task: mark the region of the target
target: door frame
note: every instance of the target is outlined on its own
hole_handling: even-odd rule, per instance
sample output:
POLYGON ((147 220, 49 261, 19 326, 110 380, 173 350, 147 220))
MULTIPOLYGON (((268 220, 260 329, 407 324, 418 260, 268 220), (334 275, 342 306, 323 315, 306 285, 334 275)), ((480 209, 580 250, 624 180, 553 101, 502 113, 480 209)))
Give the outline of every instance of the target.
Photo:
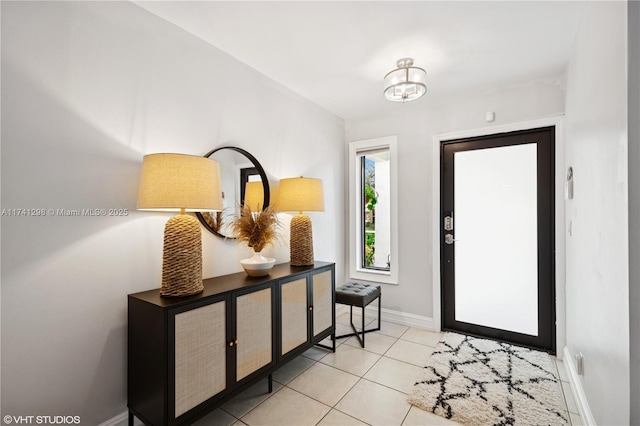
POLYGON ((508 124, 434 135, 432 141, 432 256, 433 326, 436 331, 441 331, 442 323, 441 294, 440 217, 441 183, 440 152, 441 142, 449 140, 467 138, 524 130, 555 126, 555 177, 554 181, 555 193, 555 258, 556 299, 555 303, 556 317, 556 357, 561 358, 566 340, 565 265, 565 207, 564 194, 565 162, 563 120, 563 115, 535 120, 508 124))

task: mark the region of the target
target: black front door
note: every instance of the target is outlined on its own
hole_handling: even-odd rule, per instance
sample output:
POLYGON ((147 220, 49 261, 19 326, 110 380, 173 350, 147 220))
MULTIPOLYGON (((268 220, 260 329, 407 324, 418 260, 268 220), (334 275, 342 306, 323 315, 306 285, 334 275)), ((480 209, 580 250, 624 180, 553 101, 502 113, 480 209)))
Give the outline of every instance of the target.
POLYGON ((495 339, 540 349, 555 353, 554 172, 554 127, 441 142, 441 223, 442 319, 443 329, 495 339))

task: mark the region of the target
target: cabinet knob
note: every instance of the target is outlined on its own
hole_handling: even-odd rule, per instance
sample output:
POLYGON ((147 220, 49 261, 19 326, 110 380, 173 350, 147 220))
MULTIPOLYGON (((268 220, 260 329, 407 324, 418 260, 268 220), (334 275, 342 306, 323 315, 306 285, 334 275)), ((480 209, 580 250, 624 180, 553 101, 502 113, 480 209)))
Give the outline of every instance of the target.
POLYGON ((313 306, 309 306, 309 311, 312 311, 313 310, 313 306))
POLYGON ((234 343, 233 341, 230 341, 229 344, 230 347, 233 347, 234 343))

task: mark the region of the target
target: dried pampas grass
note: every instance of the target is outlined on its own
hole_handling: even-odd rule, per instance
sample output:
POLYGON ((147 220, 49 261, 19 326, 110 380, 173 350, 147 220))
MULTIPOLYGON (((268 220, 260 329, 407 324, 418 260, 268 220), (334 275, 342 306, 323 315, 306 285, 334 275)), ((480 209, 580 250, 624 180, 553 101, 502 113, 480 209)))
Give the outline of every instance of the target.
POLYGON ((276 211, 270 207, 268 207, 262 211, 255 214, 252 212, 249 206, 246 205, 241 207, 240 216, 233 221, 232 228, 232 232, 233 236, 250 247, 256 252, 262 251, 266 246, 275 242, 278 237, 277 229, 280 225, 278 220, 276 211))

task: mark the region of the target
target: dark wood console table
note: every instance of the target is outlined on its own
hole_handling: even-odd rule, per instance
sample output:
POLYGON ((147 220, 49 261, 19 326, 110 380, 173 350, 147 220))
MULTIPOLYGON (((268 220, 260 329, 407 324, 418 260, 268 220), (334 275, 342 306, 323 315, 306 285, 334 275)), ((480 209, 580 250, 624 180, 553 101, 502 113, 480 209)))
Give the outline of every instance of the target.
POLYGON ((333 346, 322 346, 335 352, 335 264, 316 261, 312 266, 295 267, 288 264, 275 265, 269 276, 255 278, 249 277, 243 272, 204 280, 204 291, 197 295, 180 298, 162 298, 158 289, 128 295, 128 394, 129 424, 133 425, 134 415, 148 425, 180 425, 193 423, 220 405, 259 380, 267 378, 271 392, 271 372, 329 336, 333 338, 333 346))

